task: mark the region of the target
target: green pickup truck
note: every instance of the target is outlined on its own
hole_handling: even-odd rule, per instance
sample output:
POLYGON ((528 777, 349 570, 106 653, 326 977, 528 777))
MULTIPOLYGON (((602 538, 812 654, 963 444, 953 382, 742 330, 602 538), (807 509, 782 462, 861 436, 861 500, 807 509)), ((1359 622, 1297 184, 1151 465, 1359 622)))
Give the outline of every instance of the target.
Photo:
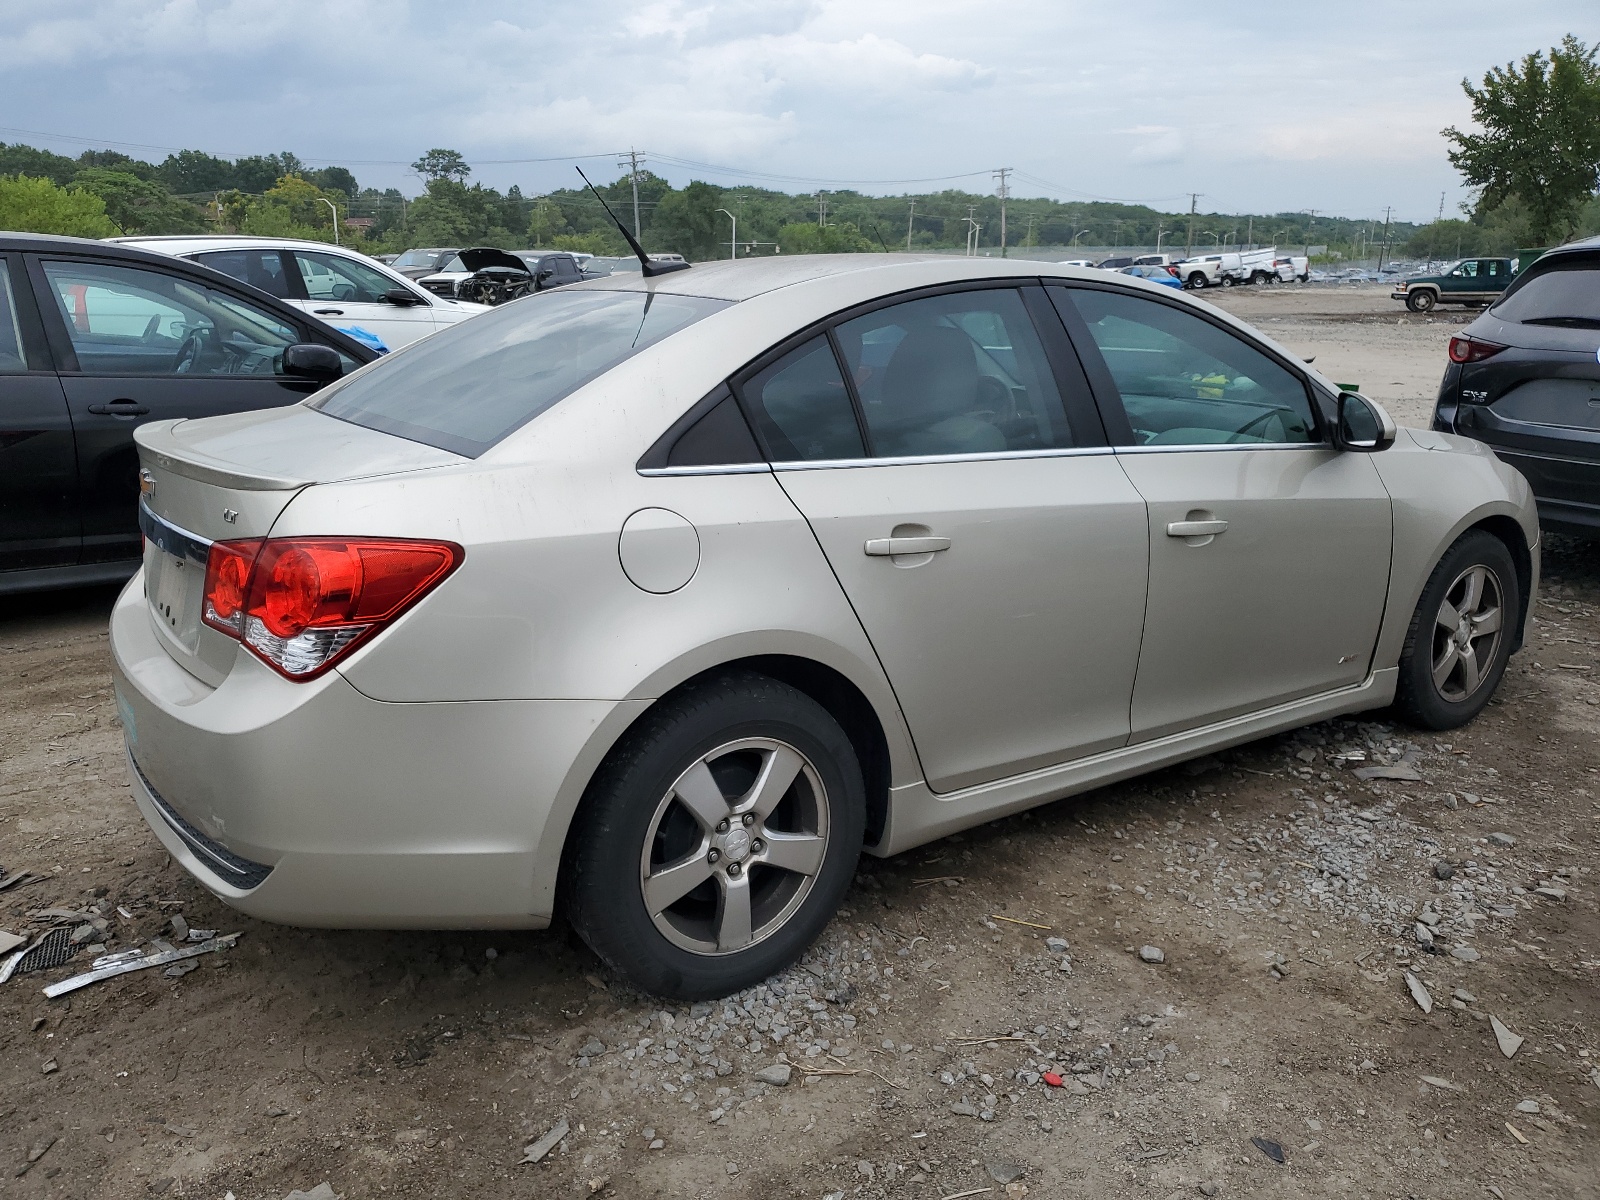
POLYGON ((1440 303, 1487 304, 1497 299, 1517 274, 1518 260, 1507 258, 1468 258, 1453 264, 1437 274, 1411 277, 1397 282, 1391 298, 1405 301, 1407 308, 1414 312, 1428 312, 1440 303))

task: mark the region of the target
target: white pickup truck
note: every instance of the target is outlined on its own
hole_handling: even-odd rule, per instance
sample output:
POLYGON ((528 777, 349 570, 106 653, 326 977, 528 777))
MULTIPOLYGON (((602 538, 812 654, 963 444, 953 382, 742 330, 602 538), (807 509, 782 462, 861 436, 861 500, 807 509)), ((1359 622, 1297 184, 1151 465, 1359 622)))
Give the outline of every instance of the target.
POLYGON ((1224 261, 1238 255, 1215 253, 1185 259, 1176 264, 1183 286, 1188 289, 1196 290, 1212 286, 1218 286, 1224 283, 1224 261))

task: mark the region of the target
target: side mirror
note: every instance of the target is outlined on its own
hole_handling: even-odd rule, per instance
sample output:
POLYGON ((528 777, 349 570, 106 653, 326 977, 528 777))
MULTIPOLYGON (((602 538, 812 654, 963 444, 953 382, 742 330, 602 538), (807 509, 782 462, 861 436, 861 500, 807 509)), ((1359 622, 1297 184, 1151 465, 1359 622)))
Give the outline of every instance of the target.
POLYGON ((419 305, 425 303, 423 299, 411 291, 401 288, 393 288, 383 294, 382 299, 386 302, 404 307, 419 305))
POLYGON ((1355 392, 1345 391, 1338 395, 1331 425, 1333 445, 1339 450, 1370 453, 1385 450, 1395 442, 1397 430, 1392 418, 1377 405, 1355 392))
POLYGON ((343 375, 343 362, 338 352, 331 347, 319 344, 303 343, 289 346, 282 352, 281 367, 284 376, 326 383, 343 375))

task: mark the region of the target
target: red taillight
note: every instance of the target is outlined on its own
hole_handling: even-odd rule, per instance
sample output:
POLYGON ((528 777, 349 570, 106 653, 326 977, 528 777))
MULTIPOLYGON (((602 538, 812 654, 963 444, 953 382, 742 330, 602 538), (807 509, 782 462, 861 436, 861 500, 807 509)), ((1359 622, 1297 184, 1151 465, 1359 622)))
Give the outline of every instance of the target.
POLYGON ((288 678, 305 681, 322 673, 337 659, 401 614, 452 572, 465 555, 455 543, 393 539, 317 537, 221 542, 212 545, 207 565, 204 606, 204 622, 242 641, 255 654, 288 678))
POLYGON ((1477 362, 1492 357, 1507 348, 1503 345, 1465 335, 1454 335, 1449 341, 1449 356, 1452 362, 1462 364, 1477 362))

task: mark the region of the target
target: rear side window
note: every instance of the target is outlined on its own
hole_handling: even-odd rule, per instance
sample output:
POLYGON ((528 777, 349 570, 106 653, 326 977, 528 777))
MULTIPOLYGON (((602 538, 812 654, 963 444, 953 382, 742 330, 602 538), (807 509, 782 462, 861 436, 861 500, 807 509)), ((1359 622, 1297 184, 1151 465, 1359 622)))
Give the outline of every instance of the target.
POLYGON ((196 254, 193 259, 203 265, 258 288, 280 299, 292 299, 296 294, 291 290, 290 278, 284 266, 282 254, 276 250, 258 250, 231 250, 196 254))
POLYGON ((647 347, 725 307, 729 301, 631 291, 555 291, 518 300, 407 346, 371 368, 321 391, 310 405, 333 417, 470 457, 478 456, 579 387, 647 347))
POLYGON ((1557 263, 1521 277, 1490 311, 1494 316, 1509 322, 1588 328, 1600 327, 1600 258, 1588 257, 1565 263, 1557 263))
POLYGON ((27 370, 20 329, 17 317, 7 261, 0 259, 0 373, 19 373, 27 370))
POLYGON ((816 336, 751 377, 740 389, 775 462, 858 459, 866 456, 861 435, 845 382, 826 336, 816 336))

